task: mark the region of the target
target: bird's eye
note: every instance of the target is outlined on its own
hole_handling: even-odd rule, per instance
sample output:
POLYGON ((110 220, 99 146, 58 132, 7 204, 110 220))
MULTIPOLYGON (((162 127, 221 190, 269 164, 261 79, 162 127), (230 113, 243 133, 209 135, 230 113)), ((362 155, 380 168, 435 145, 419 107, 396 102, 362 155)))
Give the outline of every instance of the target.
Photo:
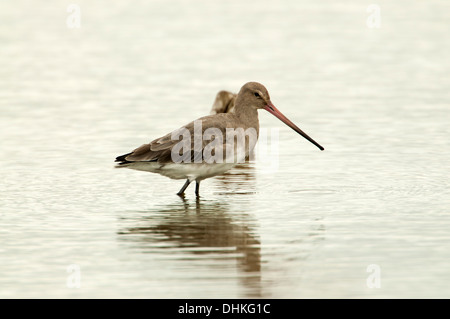
POLYGON ((254 96, 258 98, 262 98, 261 97, 258 92, 254 92, 254 96))

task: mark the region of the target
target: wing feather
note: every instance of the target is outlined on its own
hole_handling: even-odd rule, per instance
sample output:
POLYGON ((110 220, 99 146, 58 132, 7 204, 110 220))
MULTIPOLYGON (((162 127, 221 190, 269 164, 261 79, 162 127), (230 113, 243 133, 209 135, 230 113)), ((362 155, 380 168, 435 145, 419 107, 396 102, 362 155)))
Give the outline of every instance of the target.
MULTIPOLYGON (((191 137, 194 135, 194 122, 192 122, 183 127, 162 137, 158 138, 147 144, 142 145, 131 152, 123 155, 116 158, 116 162, 122 162, 119 164, 126 164, 132 162, 155 161, 155 162, 164 163, 172 162, 172 157, 171 153, 174 146, 182 140, 180 139, 172 139, 172 134, 178 134, 182 130, 187 129, 191 137)), ((232 113, 222 113, 208 116, 197 119, 202 121, 202 134, 209 128, 216 128, 220 130, 222 134, 224 146, 225 146, 226 128, 233 128, 237 121, 234 117, 237 117, 232 113)), ((198 152, 195 152, 194 145, 194 138, 191 138, 191 161, 194 162, 197 157, 202 155, 198 152)), ((210 143, 211 141, 202 138, 202 152, 206 145, 210 143)))

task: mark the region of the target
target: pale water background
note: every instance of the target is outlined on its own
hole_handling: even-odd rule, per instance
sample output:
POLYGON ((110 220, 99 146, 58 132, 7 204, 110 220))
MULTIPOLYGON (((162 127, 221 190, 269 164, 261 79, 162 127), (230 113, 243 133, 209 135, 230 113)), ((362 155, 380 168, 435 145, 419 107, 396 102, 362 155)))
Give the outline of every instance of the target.
POLYGON ((81 9, 81 29, 71 29, 66 26, 68 1, 0 1, 0 177, 0 298, 243 298, 450 298, 450 3, 446 1, 376 1, 381 10, 381 29, 366 26, 370 1, 121 1, 76 1, 81 9), (259 81, 267 87, 276 106, 326 148, 323 153, 266 112, 260 111, 261 128, 279 128, 279 165, 275 172, 259 161, 231 170, 229 174, 202 182, 201 197, 197 202, 191 185, 184 201, 175 194, 185 181, 174 181, 155 174, 113 168, 114 158, 209 112, 217 90, 237 91, 246 81, 259 81), (380 270, 380 288, 371 288, 371 274, 369 264, 380 270), (80 268, 79 288, 74 287, 76 276, 66 270, 73 264, 80 268))

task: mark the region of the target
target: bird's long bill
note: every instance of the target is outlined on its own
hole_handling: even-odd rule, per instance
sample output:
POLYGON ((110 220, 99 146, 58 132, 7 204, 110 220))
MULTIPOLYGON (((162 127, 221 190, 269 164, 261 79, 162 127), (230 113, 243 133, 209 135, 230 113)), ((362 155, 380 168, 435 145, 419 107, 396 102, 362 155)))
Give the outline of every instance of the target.
POLYGON ((269 102, 266 106, 265 108, 267 111, 275 116, 295 131, 313 144, 317 146, 320 150, 324 150, 325 149, 305 133, 292 122, 277 109, 273 104, 269 102))

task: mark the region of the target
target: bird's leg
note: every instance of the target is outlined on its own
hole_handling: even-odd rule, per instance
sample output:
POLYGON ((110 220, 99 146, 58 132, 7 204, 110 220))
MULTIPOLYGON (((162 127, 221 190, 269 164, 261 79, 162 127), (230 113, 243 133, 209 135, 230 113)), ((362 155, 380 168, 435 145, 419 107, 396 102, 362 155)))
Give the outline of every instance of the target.
POLYGON ((181 196, 185 193, 184 192, 191 182, 188 178, 185 183, 178 193, 177 194, 177 195, 181 196))
POLYGON ((195 193, 197 197, 199 197, 199 193, 200 181, 196 181, 196 186, 195 193))

